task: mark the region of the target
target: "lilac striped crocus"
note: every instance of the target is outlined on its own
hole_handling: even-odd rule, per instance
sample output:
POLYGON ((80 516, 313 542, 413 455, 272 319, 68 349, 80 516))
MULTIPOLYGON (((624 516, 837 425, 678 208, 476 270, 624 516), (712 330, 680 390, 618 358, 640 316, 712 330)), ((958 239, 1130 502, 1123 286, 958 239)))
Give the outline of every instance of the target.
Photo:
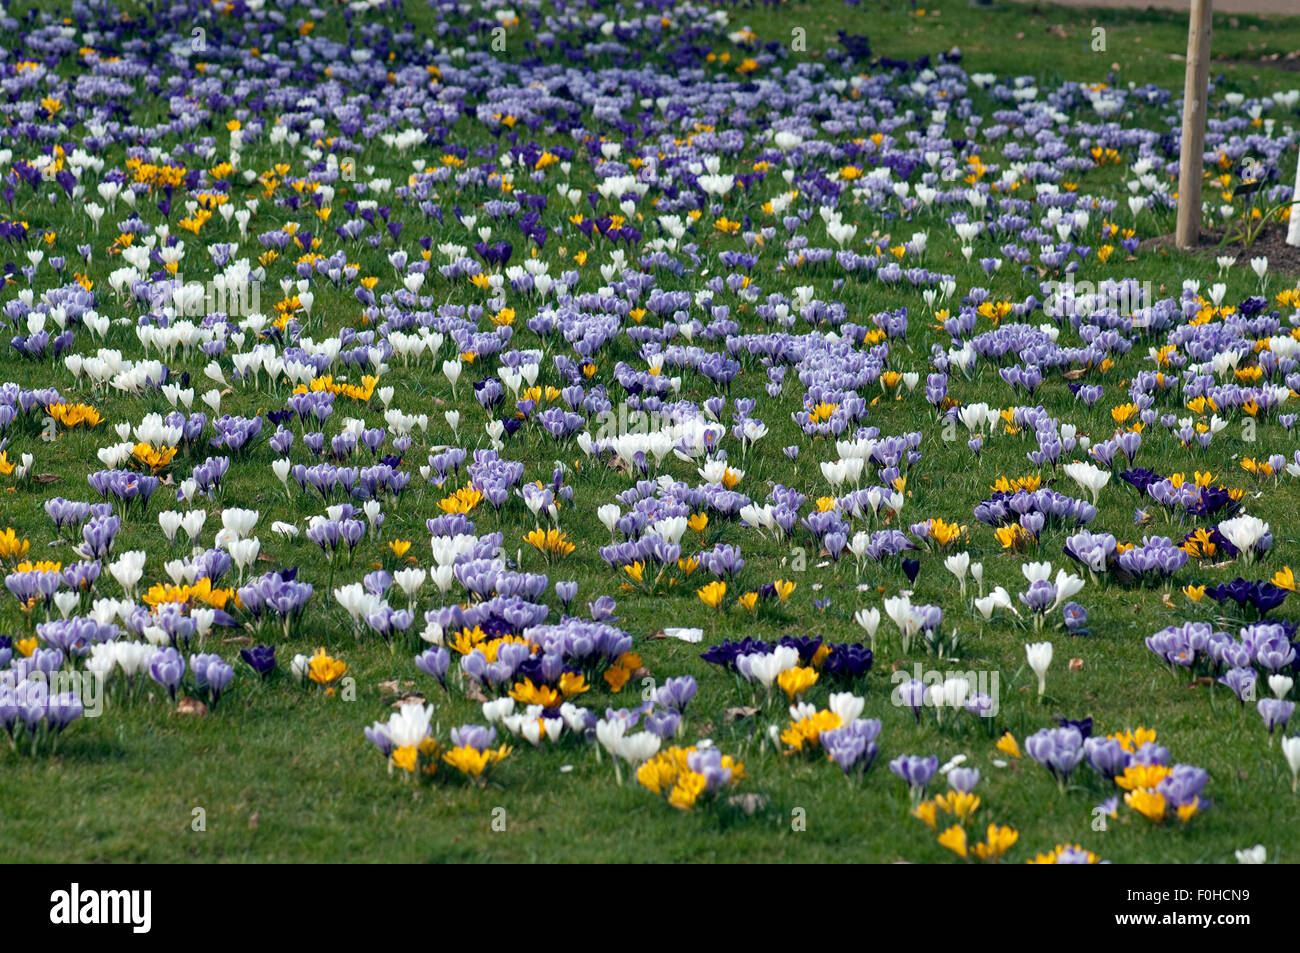
POLYGON ((156 652, 148 663, 148 671, 151 678, 157 683, 168 690, 169 694, 174 702, 186 667, 185 662, 179 651, 172 647, 165 647, 156 652))
POLYGON ((446 676, 450 662, 450 654, 447 649, 439 647, 432 647, 415 657, 415 664, 421 671, 436 679, 442 687, 446 690, 446 676))
POLYGON ((914 800, 919 800, 924 794, 926 788, 938 768, 938 756, 917 756, 904 754, 892 760, 889 765, 891 772, 907 783, 914 800))
POLYGON ((1028 737, 1025 742, 1025 750, 1033 760, 1049 770, 1062 786, 1067 783, 1072 772, 1083 759, 1085 755, 1083 736, 1077 728, 1070 727, 1043 729, 1028 737))
POLYGON ((190 669, 194 676, 196 687, 210 693, 214 709, 222 694, 234 679, 234 668, 214 653, 193 654, 190 659, 190 669))
MULTIPOLYGON (((879 747, 876 741, 883 725, 878 719, 864 719, 860 718, 840 727, 820 733, 819 742, 830 758, 839 766, 846 776, 852 773, 864 773, 871 767, 879 753, 879 747)), ((914 773, 917 779, 924 773, 923 769, 914 773)))
POLYGON ((1279 728, 1284 731, 1295 709, 1295 702, 1272 698, 1265 698, 1257 701, 1257 708, 1269 732, 1271 742, 1274 731, 1279 728))

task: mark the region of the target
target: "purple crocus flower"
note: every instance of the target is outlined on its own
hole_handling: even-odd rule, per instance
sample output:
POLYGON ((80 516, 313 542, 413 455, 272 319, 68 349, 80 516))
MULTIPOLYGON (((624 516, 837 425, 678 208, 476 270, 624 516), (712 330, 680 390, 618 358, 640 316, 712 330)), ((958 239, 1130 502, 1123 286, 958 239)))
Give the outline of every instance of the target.
MULTIPOLYGON (((878 756, 879 748, 876 742, 882 727, 880 720, 859 718, 847 725, 821 732, 819 739, 821 746, 846 775, 855 771, 859 773, 867 771, 878 756)), ((935 767, 930 767, 927 774, 924 768, 910 772, 918 781, 924 773, 924 781, 919 785, 922 790, 937 766, 937 758, 917 759, 926 763, 933 760, 935 767)), ((908 781, 915 791, 917 786, 912 780, 895 770, 896 774, 908 781)), ((891 771, 895 766, 891 762, 891 771)))
POLYGON ((1033 760, 1049 770, 1063 784, 1067 782, 1074 769, 1085 756, 1084 740, 1080 731, 1072 726, 1050 729, 1043 729, 1028 737, 1025 742, 1025 750, 1033 760))
POLYGON ((445 679, 450 663, 450 654, 447 649, 439 647, 433 647, 415 657, 416 666, 423 672, 435 678, 446 689, 445 679))
POLYGON ((1253 697, 1255 687, 1257 680, 1257 674, 1253 668, 1246 667, 1230 668, 1225 674, 1218 679, 1219 683, 1228 686, 1243 705, 1248 700, 1253 697))
POLYGON ((173 647, 165 647, 156 652, 149 662, 148 669, 150 677, 161 686, 167 689, 174 702, 176 697, 176 692, 180 684, 186 668, 185 661, 178 650, 173 647))
POLYGON ((1295 709, 1295 702, 1273 698, 1266 698, 1257 701, 1257 708, 1271 736, 1276 728, 1285 729, 1295 709))
POLYGON ((915 797, 921 797, 938 767, 938 756, 927 756, 901 755, 889 763, 890 771, 907 783, 915 797))
POLYGON ((492 745, 496 738, 496 731, 495 727, 466 724, 456 728, 452 728, 450 733, 452 744, 457 747, 467 746, 481 752, 492 745))
POLYGON ((669 679, 655 690, 653 697, 655 703, 666 708, 674 709, 680 713, 685 711, 687 705, 697 692, 698 687, 695 678, 689 675, 669 679))
POLYGON ((969 793, 979 781, 980 773, 978 769, 958 766, 949 771, 947 777, 949 785, 953 790, 963 793, 969 793))
POLYGON ((49 696, 45 712, 45 719, 48 726, 56 732, 60 732, 75 720, 81 717, 84 712, 84 706, 78 695, 70 691, 49 696))
POLYGON ((681 722, 681 713, 671 708, 661 708, 645 716, 644 723, 645 730, 665 741, 673 737, 676 733, 681 722))
POLYGON ((209 653, 192 655, 190 661, 190 669, 194 676, 196 685, 200 690, 207 689, 211 694, 214 708, 222 693, 234 679, 234 668, 217 655, 209 653))
POLYGON ((919 723, 921 709, 925 706, 926 686, 921 680, 912 679, 902 684, 896 689, 897 695, 896 703, 909 707, 919 723))
POLYGON ((1129 760, 1129 755, 1116 739, 1102 737, 1090 737, 1084 741, 1084 750, 1090 767, 1105 779, 1110 780, 1124 772, 1129 760))
POLYGON ((266 645, 257 645, 240 651, 240 658, 264 679, 269 674, 276 668, 275 650, 274 646, 266 645))

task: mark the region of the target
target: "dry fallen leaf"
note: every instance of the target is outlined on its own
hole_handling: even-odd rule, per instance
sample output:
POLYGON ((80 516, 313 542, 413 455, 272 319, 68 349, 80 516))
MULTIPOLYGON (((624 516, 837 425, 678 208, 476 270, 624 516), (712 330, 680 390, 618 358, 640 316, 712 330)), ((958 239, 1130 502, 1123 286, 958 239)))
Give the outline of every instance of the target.
POLYGON ((202 716, 208 714, 208 707, 200 700, 188 697, 181 698, 177 706, 176 713, 183 715, 195 715, 202 716))
POLYGON ((248 819, 248 825, 250 829, 257 829, 261 815, 257 812, 253 812, 248 819))
POLYGON ((1083 658, 1070 658, 1068 667, 1070 671, 1081 671, 1083 668, 1083 658))
POLYGON ((729 721, 735 721, 750 717, 759 713, 760 709, 756 707, 747 706, 727 708, 724 712, 724 720, 729 721))
POLYGON ((33 476, 34 481, 42 484, 54 482, 61 478, 57 475, 52 473, 40 473, 33 476))
POLYGON ((403 695, 391 704, 391 708, 398 709, 407 704, 413 702, 417 704, 423 705, 427 699, 421 694, 412 692, 403 695))

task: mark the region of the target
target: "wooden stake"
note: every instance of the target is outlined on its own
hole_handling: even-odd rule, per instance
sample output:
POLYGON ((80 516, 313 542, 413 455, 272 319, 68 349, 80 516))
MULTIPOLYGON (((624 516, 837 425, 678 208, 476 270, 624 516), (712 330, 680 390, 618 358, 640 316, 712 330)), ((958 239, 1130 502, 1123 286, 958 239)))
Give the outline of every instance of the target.
POLYGON ((1176 244, 1179 248, 1193 248, 1198 244, 1201 222, 1201 190, 1203 174, 1203 155, 1212 26, 1212 0, 1191 0, 1181 143, 1176 244))
MULTIPOLYGON (((1300 204, 1292 204, 1290 212, 1287 240, 1288 245, 1300 247, 1300 204)), ((1295 188, 1292 195, 1293 202, 1300 200, 1300 163, 1297 167, 1295 188)))

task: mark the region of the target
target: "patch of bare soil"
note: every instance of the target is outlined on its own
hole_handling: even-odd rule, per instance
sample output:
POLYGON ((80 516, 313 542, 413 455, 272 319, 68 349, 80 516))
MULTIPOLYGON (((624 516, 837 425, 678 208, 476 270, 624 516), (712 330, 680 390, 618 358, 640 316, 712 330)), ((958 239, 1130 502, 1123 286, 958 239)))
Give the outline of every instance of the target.
POLYGON ((1264 55, 1256 59, 1225 57, 1213 57, 1211 62, 1218 63, 1253 64, 1260 66, 1277 68, 1285 71, 1300 72, 1300 50, 1295 50, 1284 53, 1276 52, 1264 55))
MULTIPOLYGON (((1285 244, 1287 228, 1284 224, 1271 224, 1264 229, 1256 240, 1247 249, 1238 241, 1219 247, 1225 235, 1223 230, 1202 229, 1197 247, 1192 250, 1192 254, 1212 260, 1219 256, 1233 255, 1236 259, 1234 267, 1249 267, 1250 259, 1263 256, 1268 258, 1270 272, 1292 275, 1300 275, 1300 248, 1285 244)), ((1141 241, 1139 250, 1166 254, 1175 249, 1175 237, 1173 232, 1141 241)))

